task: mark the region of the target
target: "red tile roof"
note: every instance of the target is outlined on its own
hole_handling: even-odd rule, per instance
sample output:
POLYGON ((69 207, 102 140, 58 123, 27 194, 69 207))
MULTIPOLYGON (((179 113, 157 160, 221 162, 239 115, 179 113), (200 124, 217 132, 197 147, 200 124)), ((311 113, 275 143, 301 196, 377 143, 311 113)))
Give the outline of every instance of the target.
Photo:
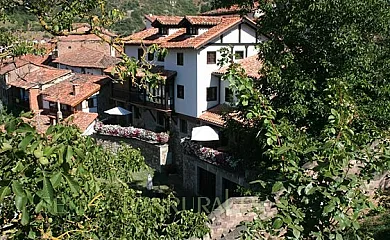
MULTIPOLYGON (((262 67, 263 64, 261 60, 259 60, 257 55, 253 55, 255 56, 248 57, 238 61, 237 63, 243 68, 248 76, 255 79, 259 79, 261 76, 259 72, 259 71, 262 67)), ((229 66, 226 66, 222 68, 213 72, 214 74, 221 75, 226 73, 229 66)))
POLYGON ((221 104, 216 106, 215 107, 203 112, 199 117, 200 120, 217 126, 222 127, 224 126, 226 122, 225 121, 222 117, 223 114, 227 112, 230 112, 231 108, 231 107, 225 104, 221 104))
POLYGON ((178 16, 155 16, 155 18, 152 24, 154 24, 153 25, 158 23, 162 25, 166 25, 173 26, 178 25, 183 18, 184 17, 178 16))
POLYGON ((158 28, 150 28, 134 34, 124 39, 126 44, 144 44, 148 45, 155 44, 159 44, 163 47, 168 48, 193 48, 197 49, 208 43, 210 41, 218 37, 219 35, 228 30, 245 19, 251 21, 247 18, 236 17, 191 17, 190 15, 189 19, 195 23, 199 24, 202 23, 206 25, 216 25, 212 27, 202 34, 195 36, 186 35, 186 28, 181 28, 177 31, 169 36, 165 36, 158 34, 158 28))
POLYGON ((70 115, 67 119, 66 117, 65 122, 67 122, 67 124, 76 126, 77 127, 82 131, 84 131, 97 119, 98 115, 97 113, 78 112, 77 113, 70 115))
POLYGON ((7 59, 1 59, 0 62, 0 74, 2 75, 9 72, 14 70, 18 68, 28 64, 29 62, 19 58, 11 59, 13 58, 9 58, 7 59))
POLYGON ((29 55, 25 55, 18 57, 14 58, 2 59, 0 61, 0 73, 1 75, 11 71, 28 64, 32 63, 36 65, 40 65, 44 63, 47 59, 48 55, 41 56, 37 55, 27 54, 29 55))
POLYGON ((186 16, 185 19, 190 23, 193 25, 216 25, 222 22, 222 17, 208 16, 186 16))
POLYGON ((22 120, 27 123, 28 123, 36 129, 38 133, 42 134, 45 133, 50 126, 50 120, 51 118, 55 118, 54 116, 44 115, 40 113, 34 115, 31 119, 22 117, 22 120))
POLYGON ((43 99, 44 100, 52 102, 56 102, 58 101, 62 104, 69 105, 73 107, 77 106, 77 105, 99 91, 101 86, 97 83, 106 80, 108 76, 102 76, 82 74, 76 74, 70 78, 52 86, 42 91, 43 99), (80 92, 76 95, 73 94, 73 85, 75 84, 79 85, 80 92))
POLYGON ((115 57, 109 56, 101 52, 94 50, 86 48, 80 48, 73 51, 64 53, 59 55, 58 58, 54 59, 52 62, 75 67, 80 67, 95 68, 104 69, 111 66, 115 65, 120 62, 120 59, 115 57))
POLYGON ((58 69, 47 66, 41 65, 37 65, 30 63, 29 63, 31 67, 31 71, 24 74, 20 74, 17 79, 8 82, 9 85, 16 87, 25 89, 29 89, 38 85, 46 84, 66 75, 70 74, 71 72, 70 70, 66 70, 58 69))

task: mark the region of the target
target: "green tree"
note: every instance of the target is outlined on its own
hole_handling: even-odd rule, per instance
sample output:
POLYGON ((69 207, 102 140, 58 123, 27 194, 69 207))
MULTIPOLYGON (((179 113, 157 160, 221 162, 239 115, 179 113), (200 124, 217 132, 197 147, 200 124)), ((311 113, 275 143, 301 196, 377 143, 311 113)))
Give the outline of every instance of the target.
MULTIPOLYGON (((245 121, 242 127, 255 133, 258 137, 254 147, 262 150, 262 157, 251 164, 257 167, 257 179, 254 183, 255 192, 275 203, 278 213, 268 221, 254 220, 242 237, 250 239, 266 238, 270 236, 283 236, 288 239, 342 239, 349 230, 356 239, 369 238, 369 233, 360 232, 360 221, 374 206, 364 190, 365 183, 373 178, 374 174, 389 169, 388 155, 389 151, 388 134, 390 93, 388 85, 389 41, 389 2, 384 0, 364 1, 355 0, 295 1, 276 0, 268 2, 259 1, 259 8, 265 13, 258 21, 258 32, 268 37, 268 41, 259 44, 259 57, 263 62, 261 82, 255 82, 246 76, 245 71, 233 63, 224 79, 228 81, 239 98, 237 108, 245 121)), ((239 1, 244 5, 253 1, 239 1)))
POLYGON ((0 192, 2 236, 14 239, 164 239, 182 239, 194 236, 201 237, 209 231, 205 223, 207 217, 203 214, 198 214, 188 211, 173 212, 171 208, 177 204, 172 196, 165 199, 143 197, 141 193, 129 187, 132 180, 129 174, 146 167, 144 160, 139 151, 123 146, 117 155, 107 151, 97 145, 93 139, 88 137, 82 137, 76 128, 58 125, 50 127, 45 135, 38 134, 35 129, 18 119, 9 118, 5 126, 5 131, 0 133, 0 162, 1 166, 0 175, 0 192))

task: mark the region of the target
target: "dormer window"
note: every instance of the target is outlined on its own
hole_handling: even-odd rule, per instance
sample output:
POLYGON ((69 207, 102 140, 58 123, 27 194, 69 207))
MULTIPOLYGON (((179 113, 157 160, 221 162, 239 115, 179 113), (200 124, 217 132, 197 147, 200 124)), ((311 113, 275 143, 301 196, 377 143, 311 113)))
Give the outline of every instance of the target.
POLYGON ((168 35, 168 28, 166 27, 160 27, 159 30, 159 34, 164 35, 168 35))
POLYGON ((196 27, 190 26, 192 27, 188 27, 187 30, 187 34, 192 35, 198 35, 198 28, 196 27))

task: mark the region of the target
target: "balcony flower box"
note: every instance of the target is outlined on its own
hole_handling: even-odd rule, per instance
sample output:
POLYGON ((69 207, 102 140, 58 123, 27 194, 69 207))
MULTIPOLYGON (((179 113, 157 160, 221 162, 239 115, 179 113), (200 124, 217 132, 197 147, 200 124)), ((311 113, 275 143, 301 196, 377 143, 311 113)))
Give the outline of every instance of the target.
POLYGON ((233 168, 233 169, 237 167, 239 161, 238 161, 228 154, 211 148, 205 147, 187 138, 181 143, 181 144, 185 153, 189 155, 195 156, 204 161, 208 162, 212 164, 229 168, 233 168))
POLYGON ((144 141, 162 144, 166 144, 169 140, 169 134, 167 133, 155 133, 155 132, 140 128, 131 127, 122 127, 118 125, 105 125, 101 122, 97 122, 94 128, 97 134, 112 136, 127 138, 133 138, 138 139, 144 141))

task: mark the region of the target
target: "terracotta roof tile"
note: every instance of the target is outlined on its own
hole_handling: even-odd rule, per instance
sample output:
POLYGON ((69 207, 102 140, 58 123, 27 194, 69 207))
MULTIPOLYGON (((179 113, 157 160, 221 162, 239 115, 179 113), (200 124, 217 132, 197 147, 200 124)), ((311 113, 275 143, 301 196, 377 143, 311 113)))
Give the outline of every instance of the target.
POLYGON ((60 56, 52 61, 55 63, 59 63, 65 65, 77 67, 82 67, 95 68, 104 69, 110 66, 115 65, 120 62, 120 59, 115 57, 109 56, 103 53, 98 51, 85 48, 80 48, 73 51, 58 55, 60 56))
POLYGON ((192 22, 196 25, 212 25, 206 32, 196 36, 186 34, 186 28, 181 28, 174 33, 168 36, 160 35, 157 28, 150 28, 134 34, 124 39, 124 44, 143 44, 148 45, 155 44, 159 44, 163 47, 168 48, 193 48, 198 49, 234 26, 244 20, 249 21, 252 23, 254 22, 245 17, 241 18, 240 16, 228 17, 215 17, 189 16, 184 19, 192 22))
POLYGON ((222 22, 222 17, 208 16, 186 16, 185 19, 189 21, 188 22, 194 25, 216 25, 222 22))
POLYGON ((178 16, 155 16, 155 18, 152 24, 154 25, 158 23, 162 25, 166 25, 173 26, 178 25, 183 18, 184 17, 178 16))
POLYGON ((241 21, 241 17, 231 17, 227 18, 223 18, 220 24, 217 25, 211 28, 207 31, 197 36, 189 37, 180 37, 165 41, 161 44, 162 47, 169 48, 193 48, 197 49, 201 47, 208 42, 219 36, 221 34, 229 29, 241 21))
MULTIPOLYGON (((241 65, 241 66, 245 71, 248 76, 255 79, 259 79, 261 76, 259 72, 259 71, 262 67, 262 61, 258 59, 258 57, 257 55, 253 55, 255 56, 248 57, 238 61, 237 63, 241 65)), ((227 72, 228 66, 226 66, 222 68, 213 72, 215 74, 219 75, 224 74, 227 72)))
POLYGON ((230 111, 231 109, 231 107, 225 104, 221 104, 204 112, 203 113, 203 114, 199 116, 199 119, 208 123, 218 126, 222 127, 224 126, 226 122, 225 121, 222 117, 222 113, 223 114, 230 111))
POLYGON ((31 72, 29 72, 25 74, 20 74, 17 79, 14 80, 7 83, 8 84, 15 87, 26 89, 28 89, 38 85, 45 84, 46 84, 53 81, 58 78, 62 77, 71 73, 71 71, 70 70, 66 70, 58 69, 47 66, 40 65, 36 65, 29 63, 31 66, 31 72))
POLYGON ((37 55, 27 54, 29 55, 24 55, 19 57, 13 58, 4 59, 0 60, 0 74, 4 74, 22 66, 26 65, 30 63, 37 65, 43 64, 47 59, 48 55, 41 56, 37 55))
POLYGON ((47 130, 50 126, 50 120, 51 118, 55 118, 54 116, 44 115, 40 113, 34 115, 31 119, 29 118, 22 118, 23 121, 30 124, 32 126, 36 128, 37 132, 41 134, 46 133, 47 130))
POLYGON ((180 28, 174 33, 168 36, 158 34, 158 28, 150 28, 134 34, 124 39, 126 44, 146 44, 144 45, 158 44, 166 42, 176 38, 184 34, 185 34, 186 30, 185 28, 180 28))
POLYGON ((9 72, 14 70, 18 68, 28 64, 29 62, 19 58, 15 58, 15 59, 10 58, 8 59, 3 60, 5 59, 0 60, 0 74, 2 75, 9 72))
POLYGON ((58 101, 63 104, 69 105, 73 107, 77 106, 80 103, 99 91, 101 86, 100 86, 99 82, 104 81, 108 76, 102 76, 82 74, 76 74, 70 78, 52 86, 42 91, 43 99, 47 101, 54 102, 58 101), (75 84, 79 85, 80 92, 76 95, 73 94, 73 85, 75 84))
POLYGON ((78 112, 76 113, 71 115, 67 118, 64 120, 70 125, 74 125, 80 129, 82 131, 84 131, 97 119, 98 115, 97 113, 78 112))

